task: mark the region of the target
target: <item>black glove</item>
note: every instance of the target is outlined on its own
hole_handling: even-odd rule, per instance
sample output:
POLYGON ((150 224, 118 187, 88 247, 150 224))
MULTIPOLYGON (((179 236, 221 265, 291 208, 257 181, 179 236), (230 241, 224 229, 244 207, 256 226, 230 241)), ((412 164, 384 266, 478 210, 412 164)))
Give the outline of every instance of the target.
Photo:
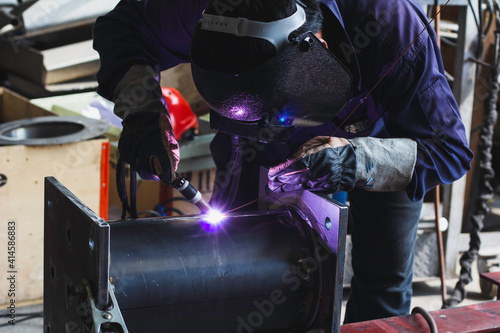
POLYGON ((160 179, 169 185, 175 177, 175 173, 179 162, 179 146, 176 140, 167 114, 154 112, 137 112, 130 115, 122 122, 123 128, 119 142, 118 147, 120 158, 123 162, 130 164, 131 168, 138 172, 142 179, 149 180, 156 180, 160 179))
POLYGON ((306 142, 301 148, 282 164, 272 167, 269 171, 269 181, 268 185, 271 190, 276 190, 281 187, 281 191, 310 190, 324 191, 332 193, 339 191, 348 191, 353 189, 356 181, 356 157, 353 146, 345 139, 333 137, 316 137, 306 142))
POLYGON ((304 144, 299 150, 283 163, 269 170, 269 186, 272 191, 281 187, 282 191, 304 190, 319 190, 331 192, 352 190, 355 186, 367 191, 380 192, 387 192, 404 190, 411 182, 417 157, 417 145, 415 141, 407 138, 384 139, 368 137, 362 137, 348 140, 335 137, 315 137, 304 144))

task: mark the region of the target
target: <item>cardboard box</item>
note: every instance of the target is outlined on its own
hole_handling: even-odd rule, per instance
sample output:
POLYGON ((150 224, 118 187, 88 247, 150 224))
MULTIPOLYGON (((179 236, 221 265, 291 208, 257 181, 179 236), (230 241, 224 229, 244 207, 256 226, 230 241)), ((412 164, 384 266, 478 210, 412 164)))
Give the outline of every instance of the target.
MULTIPOLYGON (((107 139, 100 138, 70 144, 43 146, 0 146, 0 185, 0 244, 3 244, 0 262, 0 269, 4 277, 0 279, 0 304, 38 299, 43 297, 43 277, 44 177, 54 176, 72 192, 94 211, 105 218, 107 213, 108 184, 109 144, 107 139), (15 275, 15 295, 9 292, 12 281, 6 279, 5 274, 15 275), (15 249, 7 251, 8 240, 15 249)), ((0 122, 12 121, 30 117, 51 115, 53 114, 33 105, 26 99, 3 88, 0 92, 0 122)))

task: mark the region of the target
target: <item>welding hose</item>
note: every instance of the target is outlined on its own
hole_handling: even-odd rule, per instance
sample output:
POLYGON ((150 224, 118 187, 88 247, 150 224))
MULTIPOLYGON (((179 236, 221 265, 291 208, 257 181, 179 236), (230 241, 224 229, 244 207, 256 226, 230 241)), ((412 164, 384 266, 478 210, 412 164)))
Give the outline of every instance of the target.
POLYGON ((137 202, 136 198, 137 188, 137 176, 136 171, 131 168, 129 169, 130 173, 130 204, 129 202, 129 198, 127 194, 126 178, 125 169, 125 162, 119 157, 117 164, 116 178, 117 190, 120 200, 122 204, 122 213, 121 218, 125 220, 127 211, 133 219, 138 217, 137 208, 137 202))
POLYGON ((414 307, 411 313, 413 315, 420 314, 426 321, 429 327, 430 331, 430 333, 438 333, 437 325, 434 319, 430 314, 429 312, 424 309, 420 307, 414 307))
POLYGON ((137 175, 136 171, 131 168, 130 169, 130 214, 132 218, 136 218, 138 217, 137 210, 137 175))
POLYGON ((120 200, 122 204, 122 213, 121 218, 125 220, 127 212, 131 213, 130 212, 130 207, 128 201, 127 191, 125 179, 125 164, 121 158, 119 158, 117 164, 116 178, 117 190, 120 200))

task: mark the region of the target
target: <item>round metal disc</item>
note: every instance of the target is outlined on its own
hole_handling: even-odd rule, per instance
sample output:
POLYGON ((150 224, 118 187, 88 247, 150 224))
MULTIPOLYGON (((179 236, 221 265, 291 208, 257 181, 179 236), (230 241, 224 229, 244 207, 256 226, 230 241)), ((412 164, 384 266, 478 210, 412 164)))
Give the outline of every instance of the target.
POLYGON ((108 130, 109 126, 107 122, 79 116, 50 116, 46 117, 40 117, 9 122, 0 125, 0 145, 25 145, 29 146, 48 145, 63 144, 82 141, 94 138, 102 135, 108 130))

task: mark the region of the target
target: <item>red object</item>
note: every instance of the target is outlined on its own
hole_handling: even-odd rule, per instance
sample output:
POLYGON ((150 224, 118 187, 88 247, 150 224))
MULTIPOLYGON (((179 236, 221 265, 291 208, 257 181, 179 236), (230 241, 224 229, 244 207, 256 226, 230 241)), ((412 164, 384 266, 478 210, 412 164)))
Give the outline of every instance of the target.
MULTIPOLYGON (((500 332, 500 302, 488 302, 479 304, 456 308, 434 311, 430 312, 437 325, 438 332, 469 333, 475 332, 479 333, 492 332, 500 332)), ((369 321, 343 325, 340 330, 341 333, 366 333, 370 332, 377 333, 384 332, 405 333, 416 332, 421 333, 430 332, 429 326, 423 317, 418 314, 369 321)))
POLYGON ((186 131, 192 128, 198 128, 198 122, 197 117, 192 111, 191 107, 179 91, 173 88, 167 87, 162 87, 162 94, 166 101, 168 110, 170 115, 172 127, 176 138, 178 141, 186 131))
POLYGON ((483 273, 479 276, 482 278, 497 286, 498 287, 497 292, 497 301, 499 301, 500 299, 500 271, 498 272, 483 273))
POLYGON ((106 142, 102 144, 101 165, 100 200, 100 210, 99 214, 102 219, 107 220, 108 218, 109 194, 109 172, 110 150, 110 142, 106 142))

